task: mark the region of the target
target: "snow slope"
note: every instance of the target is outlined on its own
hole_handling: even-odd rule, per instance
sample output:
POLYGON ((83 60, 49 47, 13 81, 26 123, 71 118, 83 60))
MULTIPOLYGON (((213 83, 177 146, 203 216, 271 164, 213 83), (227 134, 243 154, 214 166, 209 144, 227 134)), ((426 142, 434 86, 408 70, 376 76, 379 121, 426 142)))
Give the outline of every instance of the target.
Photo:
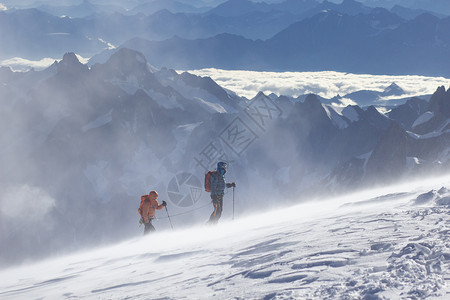
MULTIPOLYGON (((233 221, 223 219, 220 225, 161 232, 114 246, 0 271, 0 299, 240 299, 434 299, 450 299, 450 176, 435 179, 392 187, 381 188, 333 199, 312 202, 240 218, 233 221)), ((230 209, 230 203, 226 203, 225 209, 230 209)))

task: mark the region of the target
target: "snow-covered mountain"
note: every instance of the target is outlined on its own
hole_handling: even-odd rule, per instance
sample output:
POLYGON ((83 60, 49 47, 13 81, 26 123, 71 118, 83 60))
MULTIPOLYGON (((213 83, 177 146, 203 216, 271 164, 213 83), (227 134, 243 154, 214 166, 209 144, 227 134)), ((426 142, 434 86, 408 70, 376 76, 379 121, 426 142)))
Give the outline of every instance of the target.
MULTIPOLYGON (((321 102, 319 97, 312 94, 301 100, 282 96, 269 97, 261 93, 249 100, 222 88, 210 78, 152 67, 141 53, 123 47, 105 63, 88 66, 80 63, 74 54, 66 54, 63 60, 40 72, 15 73, 6 68, 0 69, 1 128, 9 128, 1 135, 1 228, 5 228, 0 237, 1 263, 22 261, 24 257, 40 257, 98 243, 116 241, 136 233, 137 203, 140 196, 155 188, 169 204, 173 213, 179 215, 176 224, 186 226, 206 220, 210 203, 209 196, 201 191, 204 172, 213 168, 219 159, 230 162, 226 180, 238 182, 237 197, 242 199, 236 208, 241 212, 306 200, 320 192, 324 195, 349 189, 356 190, 368 185, 390 183, 399 179, 431 173, 439 174, 448 170, 450 145, 448 124, 450 96, 444 87, 439 88, 428 103, 421 99, 412 99, 386 113, 374 107, 347 106, 334 102, 321 102), (23 223, 22 213, 31 196, 34 209, 28 212, 27 223, 23 223), (280 204, 273 203, 272 199, 281 195, 280 204)), ((385 93, 395 93, 399 89, 392 86, 385 93)), ((225 201, 231 201, 232 193, 228 191, 225 201)))
POLYGON ((330 11, 323 11, 309 18, 298 21, 264 41, 248 39, 236 34, 222 34, 207 38, 197 39, 188 39, 177 36, 163 41, 150 41, 146 39, 136 38, 124 43, 122 46, 133 48, 149 56, 154 55, 151 62, 157 66, 166 66, 177 69, 221 68, 228 69, 269 70, 333 70, 358 73, 383 74, 398 74, 447 75, 449 69, 446 65, 449 26, 448 17, 441 19, 430 14, 423 14, 407 21, 383 8, 376 8, 365 14, 351 15, 330 11))
POLYGON ((372 104, 380 101, 384 98, 388 98, 394 96, 400 96, 405 93, 401 87, 394 83, 393 82, 390 86, 386 87, 384 91, 380 92, 379 91, 363 90, 347 94, 342 97, 347 98, 352 100, 362 106, 366 104, 372 104))
MULTIPOLYGON (((326 1, 320 3, 314 0, 290 0, 271 4, 239 0, 231 0, 207 11, 176 1, 154 1, 142 3, 125 3, 121 6, 89 0, 78 4, 55 6, 46 5, 24 9, 10 9, 0 12, 0 35, 3 42, 0 46, 0 60, 9 59, 15 57, 38 60, 48 57, 60 57, 67 52, 74 52, 85 57, 91 57, 105 50, 110 50, 121 45, 128 47, 139 46, 135 38, 153 41, 160 41, 163 45, 155 46, 164 48, 152 62, 159 67, 184 68, 179 61, 163 61, 172 51, 180 51, 175 57, 186 56, 190 47, 194 47, 193 53, 205 51, 201 56, 206 59, 192 62, 188 68, 199 68, 201 63, 208 67, 219 67, 220 62, 228 68, 239 66, 254 69, 268 68, 279 70, 283 61, 282 70, 305 69, 307 61, 313 61, 319 52, 313 46, 323 50, 330 49, 331 53, 321 56, 320 61, 328 69, 341 66, 334 63, 342 61, 344 71, 375 73, 369 68, 354 71, 350 67, 365 65, 360 63, 353 63, 349 59, 357 58, 370 65, 372 60, 388 59, 390 53, 402 52, 396 59, 402 60, 398 64, 412 68, 405 60, 410 56, 423 58, 422 46, 409 40, 416 34, 405 32, 391 36, 390 31, 418 17, 419 13, 405 8, 389 11, 383 8, 369 8, 354 0, 347 0, 338 4, 326 1), (235 52, 227 53, 227 49, 236 47, 251 55, 233 65, 228 61, 238 57, 235 52), (342 52, 341 45, 345 48, 344 56, 350 48, 358 54, 336 59, 334 53, 342 52), (214 53, 228 56, 218 60, 216 56, 208 57, 204 48, 214 49, 214 53), (292 53, 287 50, 299 48, 306 52, 296 58, 297 52, 292 53), (387 39, 387 46, 377 39, 378 34, 387 39), (298 41, 290 38, 291 34, 298 36, 298 41), (396 11, 401 11, 403 18, 397 15, 396 11), (333 29, 331 36, 325 33, 333 29), (258 40, 269 40, 266 44, 258 40), (235 47, 228 47, 231 42, 235 47), (367 44, 367 49, 361 47, 367 44)), ((439 22, 438 30, 433 30, 436 20, 430 19, 421 25, 428 28, 427 36, 435 36, 437 50, 432 48, 425 66, 432 62, 439 70, 439 51, 445 51, 447 30, 446 21, 439 22)), ((134 48, 142 53, 146 48, 134 48)), ((406 70, 396 73, 411 73, 406 70)), ((369 67, 375 68, 379 63, 369 67)), ((445 16, 438 15, 444 20, 445 16)))
POLYGON ((0 35, 2 39, 2 43, 0 47, 1 57, 3 59, 15 57, 19 57, 38 60, 47 57, 56 55, 61 56, 63 53, 73 51, 81 55, 88 57, 95 53, 109 48, 107 42, 98 37, 87 34, 81 30, 76 25, 77 22, 67 17, 56 17, 33 8, 15 11, 0 11, 0 35))
POLYGON ((37 263, 29 263, 17 268, 3 269, 0 273, 0 295, 2 299, 49 299, 72 298, 95 299, 346 299, 447 299, 450 295, 450 237, 449 232, 450 178, 446 177, 375 190, 273 210, 250 216, 241 216, 234 221, 226 220, 214 227, 177 228, 173 231, 161 231, 153 235, 129 240, 120 244, 72 254, 37 263))
POLYGON ((382 119, 373 107, 369 108, 366 112, 373 112, 369 122, 379 130, 383 129, 381 134, 375 134, 376 142, 366 154, 355 156, 339 165, 322 184, 328 184, 332 181, 337 187, 336 182, 345 183, 353 185, 361 181, 369 183, 378 182, 382 177, 386 183, 396 178, 400 178, 406 174, 417 176, 424 176, 420 174, 429 174, 438 170, 445 171, 449 167, 450 132, 448 126, 450 116, 446 107, 450 102, 450 98, 444 87, 440 87, 433 95, 428 105, 422 100, 413 98, 406 103, 393 109, 385 116, 394 122, 387 122, 382 119), (439 113, 433 113, 434 107, 439 107, 439 113))
POLYGON ((134 51, 123 49, 110 58, 107 63, 89 68, 78 61, 74 54, 66 54, 62 61, 41 72, 14 73, 4 69, 0 91, 2 106, 0 110, 1 127, 9 129, 2 132, 1 178, 2 208, 1 227, 10 229, 1 235, 2 263, 15 261, 26 253, 38 256, 60 248, 59 243, 65 244, 62 248, 69 248, 98 240, 108 236, 114 240, 129 233, 129 229, 135 226, 135 205, 128 206, 142 193, 148 193, 147 188, 167 183, 180 169, 180 156, 192 154, 183 152, 183 144, 180 139, 186 139, 194 128, 215 114, 233 112, 246 100, 222 89, 210 79, 166 70, 154 71, 142 55, 134 51), (23 191, 36 191, 36 203, 44 202, 50 205, 49 210, 30 211, 28 217, 35 226, 31 230, 18 216, 23 209, 18 210, 16 204, 25 205, 23 191), (53 224, 43 229, 38 221, 44 217, 53 224), (119 228, 111 225, 118 221, 132 222, 119 228), (23 237, 30 238, 31 245, 23 237), (175 162, 170 155, 177 157, 175 162))

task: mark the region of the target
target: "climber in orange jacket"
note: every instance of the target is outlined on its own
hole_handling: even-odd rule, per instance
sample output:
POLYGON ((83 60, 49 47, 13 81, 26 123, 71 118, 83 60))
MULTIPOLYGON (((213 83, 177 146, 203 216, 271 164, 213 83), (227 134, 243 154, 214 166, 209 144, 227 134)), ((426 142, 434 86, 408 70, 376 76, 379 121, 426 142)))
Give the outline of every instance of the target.
POLYGON ((152 191, 147 195, 141 196, 141 205, 139 209, 139 213, 140 213, 144 223, 145 227, 144 234, 149 234, 147 233, 151 232, 156 230, 152 224, 152 220, 155 216, 155 210, 161 210, 167 205, 164 200, 160 205, 157 200, 158 196, 157 191, 152 191))

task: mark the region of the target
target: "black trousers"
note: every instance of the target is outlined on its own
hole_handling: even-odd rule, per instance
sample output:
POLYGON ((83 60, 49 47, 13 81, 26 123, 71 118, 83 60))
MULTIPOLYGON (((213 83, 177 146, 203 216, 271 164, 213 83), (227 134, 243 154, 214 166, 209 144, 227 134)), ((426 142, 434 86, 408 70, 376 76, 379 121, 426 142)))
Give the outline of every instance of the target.
POLYGON ((214 210, 210 217, 208 223, 217 223, 221 216, 223 208, 223 195, 211 195, 212 202, 214 207, 214 210))
POLYGON ((144 235, 145 235, 156 230, 154 226, 152 224, 152 218, 151 220, 150 218, 148 223, 144 223, 145 226, 144 231, 144 235))

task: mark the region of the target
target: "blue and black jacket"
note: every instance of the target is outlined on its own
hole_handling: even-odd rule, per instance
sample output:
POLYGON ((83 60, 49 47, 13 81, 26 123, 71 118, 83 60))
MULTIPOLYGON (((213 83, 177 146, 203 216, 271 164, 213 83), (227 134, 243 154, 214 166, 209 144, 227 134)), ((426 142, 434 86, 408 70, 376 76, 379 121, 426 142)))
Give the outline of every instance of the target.
POLYGON ((216 171, 211 174, 210 183, 211 196, 222 195, 224 195, 225 186, 226 186, 224 178, 224 176, 217 171, 216 171))

